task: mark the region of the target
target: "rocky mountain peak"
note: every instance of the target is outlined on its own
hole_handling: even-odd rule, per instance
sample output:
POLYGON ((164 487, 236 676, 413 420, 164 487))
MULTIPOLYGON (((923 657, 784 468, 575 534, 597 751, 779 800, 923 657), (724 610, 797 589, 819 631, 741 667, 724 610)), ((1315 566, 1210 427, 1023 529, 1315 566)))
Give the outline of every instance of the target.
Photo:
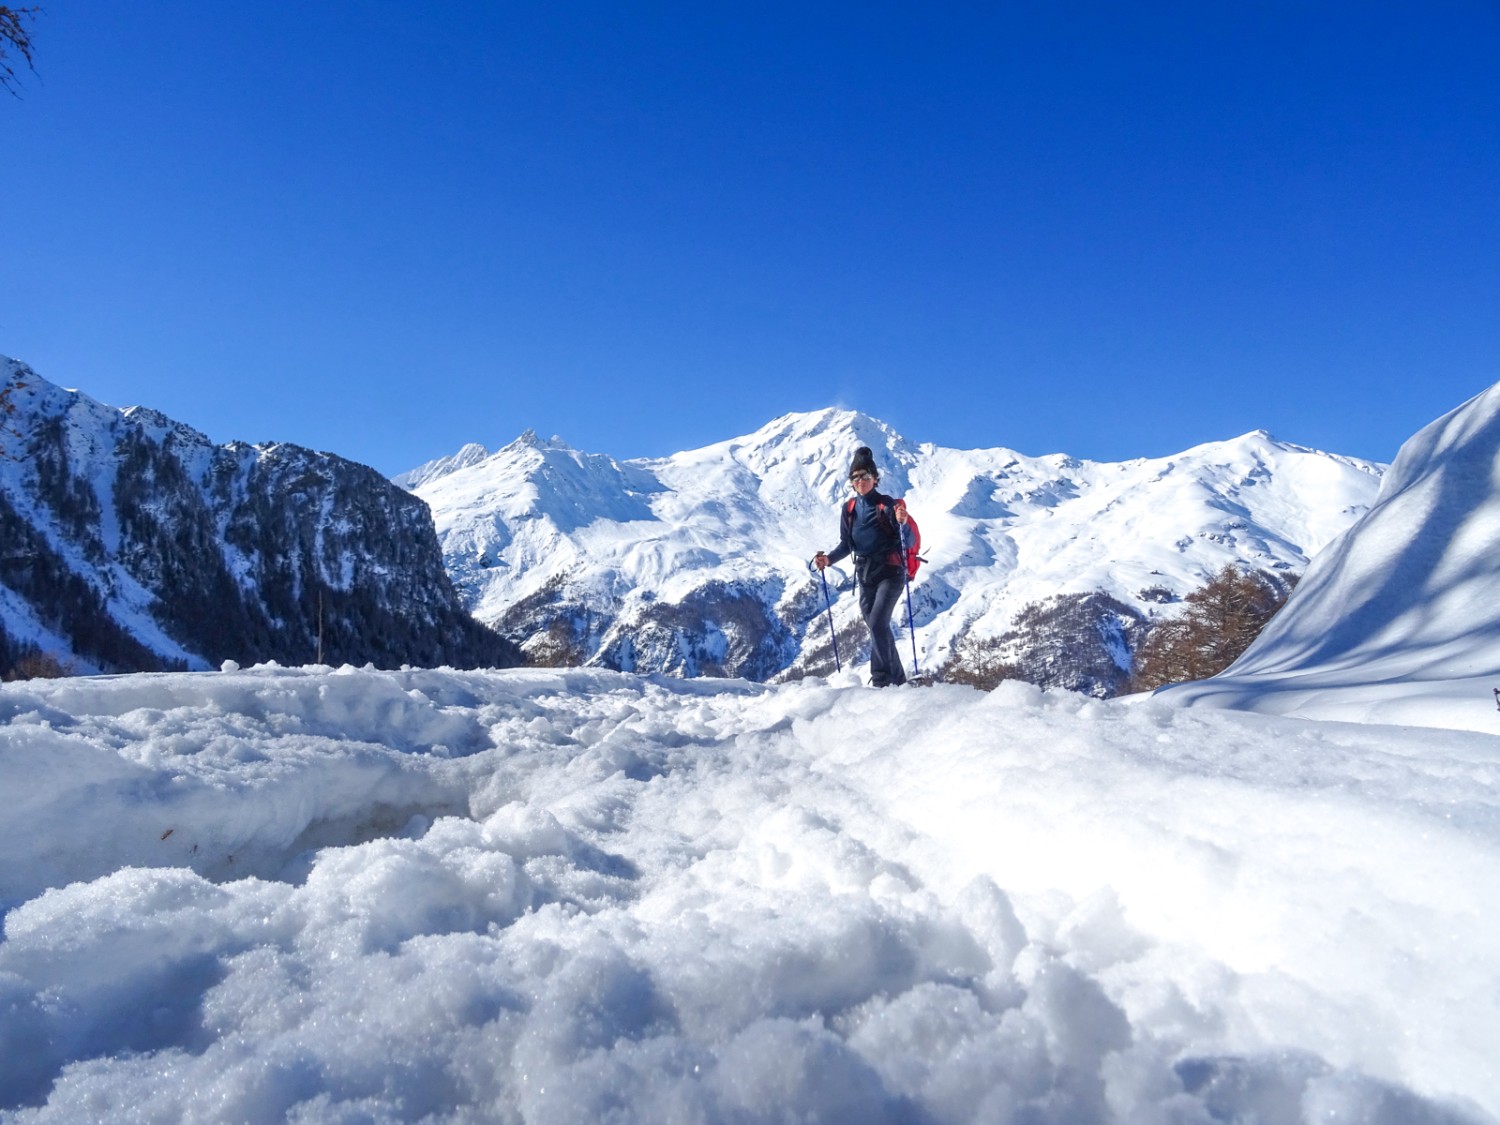
POLYGON ((50 383, 15 361, 5 368, 13 389, 0 459, 0 665, 35 651, 82 672, 212 667, 222 661, 307 663, 321 654, 326 661, 383 664, 506 664, 517 659, 514 648, 478 624, 461 608, 445 570, 427 505, 363 465, 286 443, 213 445, 204 435, 150 408, 116 409, 50 383))
MULTIPOLYGON (((1057 596, 1093 598, 1087 605, 1147 620, 1227 564, 1297 572, 1372 502, 1382 467, 1278 442, 1262 431, 1159 458, 1105 464, 1058 453, 1032 457, 1004 447, 967 451, 914 443, 886 423, 855 411, 831 408, 780 416, 749 434, 666 457, 617 462, 604 455, 571 451, 563 458, 498 456, 416 490, 431 505, 447 563, 465 603, 476 615, 549 658, 691 675, 709 671, 763 678, 819 668, 832 655, 817 648, 823 602, 806 565, 814 551, 836 545, 839 504, 848 496, 847 469, 855 447, 869 445, 882 474, 881 490, 907 499, 920 523, 929 563, 912 589, 919 646, 934 663, 949 656, 963 636, 1006 636, 1028 606, 1057 596)), ((835 575, 835 620, 850 628, 856 616, 848 573, 835 575)))

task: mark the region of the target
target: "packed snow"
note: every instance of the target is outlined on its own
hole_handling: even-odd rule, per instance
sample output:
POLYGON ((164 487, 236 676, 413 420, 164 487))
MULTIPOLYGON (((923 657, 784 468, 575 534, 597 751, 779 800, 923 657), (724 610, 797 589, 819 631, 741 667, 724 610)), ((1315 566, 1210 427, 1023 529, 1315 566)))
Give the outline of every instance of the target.
POLYGON ((1500 738, 1479 733, 1317 722, 1136 699, 1103 703, 1009 683, 990 695, 957 686, 867 690, 850 674, 777 687, 581 670, 477 672, 227 666, 222 672, 40 681, 0 686, 0 909, 0 1111, 7 1121, 923 1122, 1496 1122, 1500 1108, 1500 738))

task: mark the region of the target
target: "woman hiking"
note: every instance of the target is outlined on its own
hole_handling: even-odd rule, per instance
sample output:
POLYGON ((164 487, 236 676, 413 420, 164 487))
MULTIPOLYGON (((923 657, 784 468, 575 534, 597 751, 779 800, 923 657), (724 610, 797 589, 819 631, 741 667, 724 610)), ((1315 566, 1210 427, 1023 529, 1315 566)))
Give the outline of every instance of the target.
POLYGON ((906 548, 915 545, 904 500, 896 500, 876 490, 880 476, 869 447, 859 447, 854 454, 849 471, 849 482, 856 495, 842 507, 839 545, 831 552, 818 552, 813 561, 819 571, 853 554, 859 589, 860 610, 871 636, 870 685, 880 687, 904 684, 906 678, 890 623, 905 584, 906 548))

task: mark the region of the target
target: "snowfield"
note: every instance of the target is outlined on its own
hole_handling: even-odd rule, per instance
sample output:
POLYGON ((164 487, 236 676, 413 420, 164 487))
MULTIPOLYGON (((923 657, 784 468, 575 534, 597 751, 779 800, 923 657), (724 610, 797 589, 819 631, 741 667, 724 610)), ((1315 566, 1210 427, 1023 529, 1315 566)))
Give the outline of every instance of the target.
POLYGON ((0 1114, 8 1121, 946 1122, 1485 1122, 1500 1116, 1500 738, 1476 732, 1319 722, 1134 699, 1107 703, 1010 684, 989 695, 953 686, 869 691, 850 675, 783 686, 633 676, 595 670, 474 672, 228 666, 225 672, 41 681, 0 686, 0 909, 0 1114))

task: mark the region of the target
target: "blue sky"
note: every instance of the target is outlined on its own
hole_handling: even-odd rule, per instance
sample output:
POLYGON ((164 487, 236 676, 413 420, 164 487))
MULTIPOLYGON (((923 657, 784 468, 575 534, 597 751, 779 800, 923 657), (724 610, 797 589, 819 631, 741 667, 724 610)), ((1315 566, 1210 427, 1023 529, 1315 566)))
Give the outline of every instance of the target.
POLYGON ((0 281, 0 351, 113 405, 150 404, 220 440, 290 440, 398 472, 475 440, 498 447, 528 427, 616 457, 663 454, 746 433, 784 412, 844 404, 880 416, 913 440, 1112 459, 1160 455, 1262 426, 1285 440, 1387 461, 1412 431, 1500 378, 1500 2, 768 3, 760 4, 319 0, 279 6, 211 0, 49 0, 34 26, 38 73, 22 73, 20 98, 0 97, 7 238, 0 281))

